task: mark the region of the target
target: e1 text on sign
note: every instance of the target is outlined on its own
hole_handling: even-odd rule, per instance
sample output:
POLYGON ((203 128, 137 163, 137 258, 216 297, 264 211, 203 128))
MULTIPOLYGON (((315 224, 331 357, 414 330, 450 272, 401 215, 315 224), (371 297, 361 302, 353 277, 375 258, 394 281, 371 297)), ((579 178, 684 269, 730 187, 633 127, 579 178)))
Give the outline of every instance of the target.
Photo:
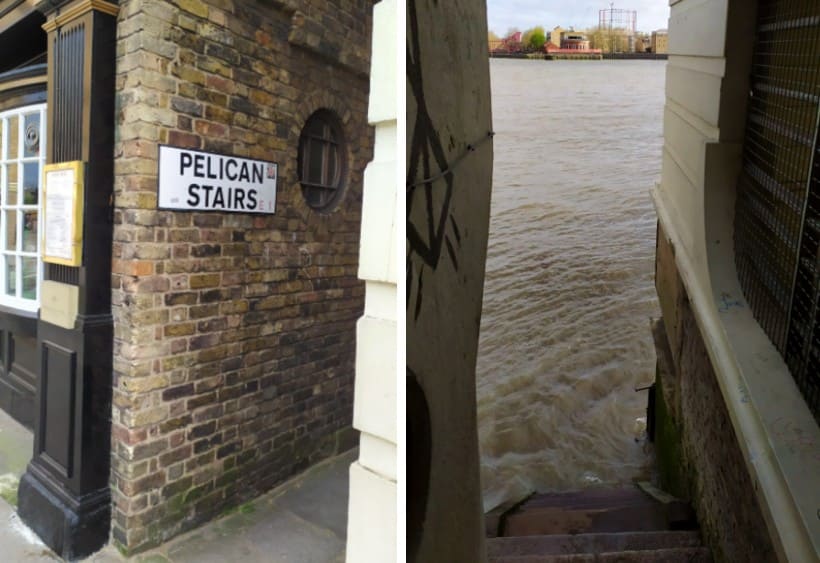
POLYGON ((195 210, 248 213, 274 213, 278 167, 276 163, 166 146, 159 146, 159 166, 158 207, 164 209, 195 210))

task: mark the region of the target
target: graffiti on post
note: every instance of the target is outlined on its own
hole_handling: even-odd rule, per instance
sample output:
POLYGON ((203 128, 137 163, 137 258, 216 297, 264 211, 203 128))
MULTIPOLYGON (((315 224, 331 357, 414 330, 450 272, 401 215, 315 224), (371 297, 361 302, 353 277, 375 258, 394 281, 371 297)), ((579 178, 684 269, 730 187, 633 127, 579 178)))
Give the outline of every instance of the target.
POLYGON ((407 186, 417 185, 419 180, 430 179, 414 189, 407 190, 407 236, 406 279, 407 285, 406 308, 413 307, 413 318, 418 319, 423 299, 425 270, 437 271, 442 253, 446 250, 457 272, 459 268, 457 252, 461 244, 461 234, 451 208, 454 179, 452 172, 442 173, 450 169, 440 136, 433 123, 428 111, 423 83, 418 19, 415 0, 408 0, 408 21, 411 31, 407 47, 407 78, 417 109, 416 117, 413 124, 407 167, 407 186), (421 218, 411 219, 411 215, 417 206, 423 206, 421 218))

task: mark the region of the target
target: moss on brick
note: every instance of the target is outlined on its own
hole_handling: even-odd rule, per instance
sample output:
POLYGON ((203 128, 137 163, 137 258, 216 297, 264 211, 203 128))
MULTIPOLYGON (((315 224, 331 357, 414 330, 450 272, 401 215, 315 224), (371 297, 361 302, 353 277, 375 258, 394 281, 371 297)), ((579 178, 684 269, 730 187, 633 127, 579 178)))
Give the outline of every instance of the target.
POLYGON ((120 554, 125 558, 130 558, 131 552, 128 547, 115 538, 111 542, 120 554))
POLYGON ((186 505, 185 498, 185 493, 182 493, 175 495, 167 501, 169 514, 181 513, 186 505))
POLYGON ((681 435, 675 420, 671 417, 665 401, 662 385, 662 377, 656 369, 655 408, 655 449, 661 488, 666 491, 680 498, 688 498, 688 490, 686 477, 683 466, 681 435))

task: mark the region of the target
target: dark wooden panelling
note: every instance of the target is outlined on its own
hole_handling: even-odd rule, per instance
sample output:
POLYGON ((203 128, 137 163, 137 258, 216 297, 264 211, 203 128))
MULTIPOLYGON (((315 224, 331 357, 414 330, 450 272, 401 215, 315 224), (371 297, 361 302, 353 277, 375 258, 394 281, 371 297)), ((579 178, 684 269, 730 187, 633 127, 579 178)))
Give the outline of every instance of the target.
MULTIPOLYGON (((111 192, 113 184, 114 108, 114 59, 116 51, 116 18, 93 9, 76 18, 49 31, 48 147, 46 163, 80 160, 85 162, 83 260, 78 272, 71 272, 79 286, 78 315, 73 329, 65 329, 40 319, 37 329, 41 381, 36 393, 35 453, 20 483, 18 514, 59 556, 71 561, 97 551, 110 537, 110 497, 111 385, 113 324, 110 305, 112 237, 111 192)), ((59 277, 68 272, 53 272, 59 277)), ((49 7, 61 5, 59 0, 49 7)))
MULTIPOLYGON (((0 306, 0 407, 24 426, 33 429, 35 408, 34 401, 37 382, 37 322, 35 316, 0 306)), ((20 80, 44 76, 46 72, 46 66, 41 64, 3 73, 0 77, 0 111, 26 105, 46 102, 46 83, 37 83, 19 87, 15 86, 20 80)), ((45 49, 45 35, 39 30, 43 40, 42 49, 45 49)), ((0 40, 0 53, 6 54, 2 44, 0 40)))
POLYGON ((41 27, 45 20, 44 16, 40 13, 31 9, 27 2, 23 2, 24 11, 12 10, 0 14, 0 67, 0 72, 2 72, 28 64, 39 55, 46 51, 46 34, 41 27))
POLYGON ((34 423, 34 399, 37 382, 36 331, 36 319, 19 316, 3 311, 0 315, 0 407, 19 422, 31 429, 34 423))
MULTIPOLYGON (((60 30, 53 36, 53 81, 58 84, 52 96, 52 106, 49 110, 54 112, 53 129, 51 140, 53 151, 49 151, 49 162, 63 162, 83 159, 83 93, 86 52, 86 24, 81 21, 60 30)), ((45 279, 75 285, 79 284, 79 268, 52 264, 47 264, 45 268, 45 279)))
POLYGON ((54 37, 55 81, 59 85, 54 94, 54 114, 60 118, 55 120, 52 143, 54 157, 53 162, 64 162, 82 159, 83 113, 83 87, 85 52, 85 24, 81 22, 70 27, 60 30, 54 37))
POLYGON ((6 72, 0 73, 0 111, 4 111, 22 106, 42 103, 46 102, 46 77, 47 69, 46 64, 33 64, 26 67, 6 72), (33 78, 43 81, 30 84, 24 82, 33 78))
POLYGON ((45 279, 67 284, 75 285, 79 285, 79 268, 75 267, 50 263, 46 263, 44 270, 44 275, 45 279))
POLYGON ((36 353, 37 341, 36 334, 28 334, 21 332, 9 334, 9 361, 11 368, 11 374, 33 394, 35 390, 37 381, 36 364, 36 353))
POLYGON ((76 353, 46 340, 42 347, 41 383, 44 400, 44 427, 52 431, 45 432, 39 451, 55 470, 67 479, 71 477, 73 466, 72 460, 75 394, 77 372, 76 367, 76 353))
POLYGON ((46 102, 46 97, 45 84, 41 85, 37 84, 20 88, 5 92, 0 92, 0 111, 4 111, 10 109, 23 106, 37 104, 46 102))

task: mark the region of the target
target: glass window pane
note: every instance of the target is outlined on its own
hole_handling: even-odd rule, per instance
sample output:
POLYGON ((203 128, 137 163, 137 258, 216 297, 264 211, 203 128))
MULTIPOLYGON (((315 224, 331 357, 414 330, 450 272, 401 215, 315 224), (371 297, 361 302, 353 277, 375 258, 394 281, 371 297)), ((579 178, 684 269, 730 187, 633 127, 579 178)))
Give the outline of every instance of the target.
POLYGON ((46 140, 42 133, 45 126, 45 116, 41 109, 30 106, 20 109, 0 120, 0 295, 36 301, 38 292, 40 268, 40 260, 38 255, 39 239, 39 209, 42 167, 46 140))
POLYGON ((323 142, 312 139, 308 142, 310 143, 309 160, 309 165, 307 177, 307 181, 311 183, 322 183, 323 153, 323 142))
POLYGON ((38 211, 27 211, 24 213, 23 236, 23 246, 22 250, 26 252, 37 252, 37 242, 38 238, 37 234, 38 218, 38 211))
POLYGON ((320 205, 324 206, 328 204, 332 196, 332 190, 323 189, 321 190, 320 205))
POLYGON ((23 199, 22 203, 26 205, 36 205, 38 202, 38 195, 40 178, 39 169, 39 163, 36 162, 32 163, 25 163, 23 166, 23 199))
POLYGON ((6 189, 6 199, 4 203, 7 205, 17 205, 18 179, 18 164, 15 163, 7 165, 6 170, 7 174, 6 189))
POLYGON ((315 206, 320 205, 321 199, 320 189, 311 187, 309 187, 304 190, 305 197, 309 205, 315 206))
POLYGON ((25 116, 24 127, 24 157, 35 157, 40 155, 40 116, 39 112, 25 116))
POLYGON ((299 149, 300 167, 299 174, 303 189, 303 195, 309 206, 319 209, 328 207, 329 203, 335 201, 345 162, 345 156, 342 152, 343 134, 332 124, 335 120, 328 112, 322 111, 312 116, 305 125, 301 136, 299 149))
POLYGON ((36 298, 37 282, 37 259, 32 257, 24 257, 21 259, 22 263, 22 298, 34 300, 36 298))
POLYGON ((5 262, 6 294, 16 296, 16 257, 12 256, 5 256, 5 262))
POLYGON ((6 250, 10 250, 13 251, 17 249, 16 243, 17 239, 17 210, 5 211, 5 219, 4 223, 6 236, 6 250))
POLYGON ((300 182, 308 181, 308 174, 310 155, 310 141, 305 138, 305 139, 300 140, 299 155, 300 159, 299 166, 300 166, 299 175, 300 182))
POLYGON ((19 140, 19 117, 16 115, 12 115, 8 121, 8 132, 9 136, 8 143, 8 158, 13 159, 18 158, 19 154, 18 152, 19 140))
POLYGON ((306 129, 308 134, 312 136, 322 137, 324 130, 324 123, 319 119, 314 118, 307 123, 306 129))
POLYGON ((328 152, 328 164, 325 184, 331 186, 336 187, 337 181, 338 159, 338 148, 333 145, 327 145, 326 149, 328 152))

